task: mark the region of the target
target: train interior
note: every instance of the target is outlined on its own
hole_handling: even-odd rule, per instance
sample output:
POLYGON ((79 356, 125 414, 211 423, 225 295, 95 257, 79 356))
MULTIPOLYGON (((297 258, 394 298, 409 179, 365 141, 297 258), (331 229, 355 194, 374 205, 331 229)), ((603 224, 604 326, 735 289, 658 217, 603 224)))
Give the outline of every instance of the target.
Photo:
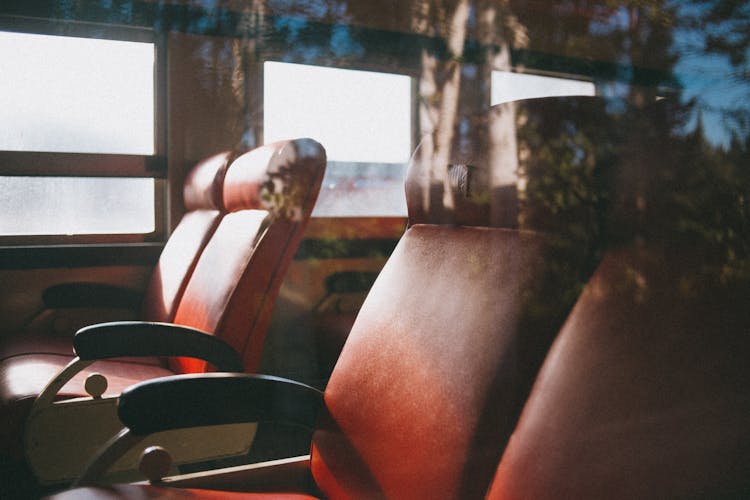
POLYGON ((750 3, 736 0, 530 0, 4 0, 0 10, 0 498, 173 498, 242 498, 418 498, 748 498, 750 485, 750 3), (160 435, 117 451, 121 429, 160 435), (140 483, 103 490, 95 484, 140 483))

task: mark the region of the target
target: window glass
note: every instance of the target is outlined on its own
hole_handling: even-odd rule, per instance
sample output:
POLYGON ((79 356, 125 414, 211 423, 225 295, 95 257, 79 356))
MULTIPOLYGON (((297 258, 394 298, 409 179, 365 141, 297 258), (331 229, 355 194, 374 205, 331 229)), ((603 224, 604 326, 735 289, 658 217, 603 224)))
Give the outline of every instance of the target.
POLYGON ((154 154, 154 43, 149 43, 8 32, 0 32, 0 58, 3 67, 0 76, 0 150, 99 153, 154 154))
POLYGON ((329 160, 352 162, 403 163, 407 161, 411 152, 411 80, 409 76, 274 62, 265 62, 264 67, 264 138, 266 142, 295 137, 313 137, 325 146, 329 160))
POLYGON ((311 137, 322 143, 327 150, 328 164, 323 186, 314 212, 315 216, 403 216, 406 212, 403 190, 404 169, 412 150, 412 81, 408 76, 375 72, 350 70, 266 61, 264 69, 264 142, 300 137, 311 137))
POLYGON ((108 178, 0 176, 0 192, 4 193, 0 199, 0 236, 24 235, 125 234, 131 233, 144 234, 153 232, 155 228, 154 191, 155 180, 148 178, 108 178))
POLYGON ((491 105, 517 100, 531 98, 558 96, 591 96, 596 95, 596 88, 592 82, 562 78, 502 71, 492 71, 491 80, 491 105))

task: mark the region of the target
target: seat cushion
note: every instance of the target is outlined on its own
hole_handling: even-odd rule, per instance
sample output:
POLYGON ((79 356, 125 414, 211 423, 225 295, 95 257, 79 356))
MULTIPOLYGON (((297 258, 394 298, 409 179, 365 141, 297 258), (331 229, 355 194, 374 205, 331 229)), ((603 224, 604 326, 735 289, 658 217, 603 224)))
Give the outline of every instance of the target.
POLYGON ((32 353, 66 355, 70 360, 74 356, 72 342, 72 338, 68 335, 52 335, 47 332, 18 332, 13 334, 5 335, 0 342, 0 360, 4 360, 11 357, 32 353))
MULTIPOLYGON (((18 332, 4 337, 0 345, 0 361, 17 356, 35 354, 53 354, 66 356, 70 361, 75 354, 73 350, 73 338, 66 335, 52 335, 47 332, 18 332)), ((160 366, 164 365, 164 361, 157 357, 124 357, 117 360, 123 362, 160 366)))

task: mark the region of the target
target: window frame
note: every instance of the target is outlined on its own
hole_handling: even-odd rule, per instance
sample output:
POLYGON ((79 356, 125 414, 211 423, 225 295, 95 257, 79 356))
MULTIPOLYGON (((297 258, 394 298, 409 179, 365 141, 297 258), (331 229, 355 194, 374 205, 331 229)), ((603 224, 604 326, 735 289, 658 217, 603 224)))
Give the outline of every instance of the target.
POLYGON ((154 230, 149 233, 125 233, 54 235, 42 234, 20 235, 0 235, 0 247, 60 245, 130 244, 135 243, 162 242, 166 239, 168 214, 167 209, 167 191, 168 177, 166 156, 167 146, 167 118, 166 79, 167 57, 166 36, 151 28, 132 26, 112 25, 88 22, 41 19, 18 16, 0 15, 0 31, 23 33, 152 43, 154 47, 154 151, 152 155, 132 154, 85 153, 0 150, 0 176, 49 177, 85 177, 89 178, 134 177, 154 179, 154 230))

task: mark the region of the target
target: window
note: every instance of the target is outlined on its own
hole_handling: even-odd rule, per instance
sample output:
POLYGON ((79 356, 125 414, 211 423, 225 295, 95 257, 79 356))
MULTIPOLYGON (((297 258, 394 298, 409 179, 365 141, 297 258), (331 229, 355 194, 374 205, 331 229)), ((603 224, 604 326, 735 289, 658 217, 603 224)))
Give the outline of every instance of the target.
POLYGON ((297 137, 311 137, 324 144, 328 157, 328 165, 323 186, 314 212, 314 216, 403 216, 406 212, 403 190, 404 169, 412 150, 412 79, 408 76, 366 71, 350 70, 267 61, 264 65, 264 142, 297 137))
POLYGON ((0 235, 32 235, 37 234, 60 235, 130 233, 149 233, 155 231, 154 210, 154 180, 139 178, 34 177, 0 177, 0 185, 3 195, 0 199, 0 213, 4 214, 0 221, 0 235))
POLYGON ((592 82, 555 77, 500 71, 492 71, 491 80, 491 105, 522 99, 557 96, 592 96, 596 94, 596 88, 592 82))
POLYGON ((149 172, 145 157, 157 153, 156 116, 155 42, 119 40, 0 31, 0 57, 3 67, 0 79, 0 190, 4 193, 0 203, 0 236, 45 235, 148 234, 157 230, 155 172, 149 172))
POLYGON ((18 151, 154 154, 154 45, 150 43, 5 32, 0 32, 0 57, 3 63, 3 75, 0 79, 0 107, 3 117, 0 123, 0 149, 18 151))

